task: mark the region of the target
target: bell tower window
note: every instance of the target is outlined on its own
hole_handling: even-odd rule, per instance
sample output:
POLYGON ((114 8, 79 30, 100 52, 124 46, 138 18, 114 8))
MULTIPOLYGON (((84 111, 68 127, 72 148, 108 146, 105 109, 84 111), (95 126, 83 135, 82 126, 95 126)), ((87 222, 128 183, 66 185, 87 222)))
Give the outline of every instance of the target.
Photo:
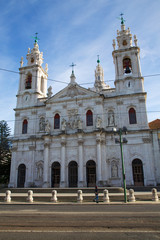
POLYGON ((31 89, 32 81, 32 75, 30 72, 27 76, 25 84, 25 89, 31 89))
POLYGON ((124 58, 123 61, 123 65, 124 73, 127 74, 131 73, 132 71, 131 61, 130 58, 124 58))
POLYGON ((93 114, 91 110, 88 110, 86 114, 86 125, 89 126, 93 126, 93 114))
POLYGON ((129 123, 132 124, 136 124, 137 123, 136 116, 136 112, 134 108, 130 108, 129 111, 129 123))
POLYGON ((28 123, 27 119, 24 119, 22 126, 22 134, 27 134, 28 123))

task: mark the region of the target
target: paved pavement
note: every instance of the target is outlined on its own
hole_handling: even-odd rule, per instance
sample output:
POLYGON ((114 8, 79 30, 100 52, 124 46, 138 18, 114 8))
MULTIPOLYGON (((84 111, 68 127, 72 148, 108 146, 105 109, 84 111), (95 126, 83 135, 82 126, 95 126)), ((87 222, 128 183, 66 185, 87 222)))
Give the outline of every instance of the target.
POLYGON ((10 204, 2 205, 1 203, 0 208, 0 240, 28 239, 26 240, 43 239, 47 240, 54 239, 61 239, 59 240, 68 239, 85 239, 89 240, 100 239, 142 239, 160 239, 160 204, 139 204, 135 205, 125 204, 118 205, 90 204, 71 204, 33 205, 21 205, 23 204, 16 205, 10 204))

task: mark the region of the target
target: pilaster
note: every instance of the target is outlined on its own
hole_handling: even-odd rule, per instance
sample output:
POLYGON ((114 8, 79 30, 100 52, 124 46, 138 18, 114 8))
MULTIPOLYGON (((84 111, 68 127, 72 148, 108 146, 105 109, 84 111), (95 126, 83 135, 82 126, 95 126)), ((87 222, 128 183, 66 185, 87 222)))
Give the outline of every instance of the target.
POLYGON ((61 176, 60 187, 66 187, 66 181, 65 177, 66 179, 65 172, 65 165, 66 151, 66 139, 64 135, 61 137, 61 176))
POLYGON ((82 187, 84 186, 83 171, 83 144, 84 142, 82 134, 78 134, 78 161, 79 165, 78 170, 78 187, 82 187))

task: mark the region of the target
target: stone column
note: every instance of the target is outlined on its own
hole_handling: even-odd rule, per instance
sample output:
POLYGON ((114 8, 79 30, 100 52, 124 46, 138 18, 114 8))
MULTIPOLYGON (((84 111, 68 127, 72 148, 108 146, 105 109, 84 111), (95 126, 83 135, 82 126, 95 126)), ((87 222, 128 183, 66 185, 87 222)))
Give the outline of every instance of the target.
POLYGON ((106 185, 107 183, 108 177, 107 170, 106 155, 106 138, 105 133, 102 137, 101 142, 101 150, 102 154, 101 157, 101 161, 102 177, 103 185, 106 185))
POLYGON ((83 143, 84 141, 81 134, 80 136, 79 134, 78 139, 78 187, 82 187, 84 186, 83 173, 83 143))
POLYGON ((48 173, 49 165, 49 148, 50 144, 49 142, 49 138, 47 138, 46 140, 45 138, 44 149, 44 160, 43 175, 43 187, 45 188, 49 187, 48 173))
POLYGON ((64 135, 61 139, 61 176, 60 187, 66 187, 66 183, 65 178, 66 174, 65 176, 65 165, 66 151, 66 140, 64 135))
POLYGON ((101 163, 101 141, 100 134, 97 134, 96 138, 97 148, 97 182, 100 187, 102 183, 102 178, 101 163))
POLYGON ((11 164, 10 177, 10 181, 8 187, 17 187, 17 177, 18 177, 16 173, 16 159, 17 147, 12 147, 12 155, 11 164))

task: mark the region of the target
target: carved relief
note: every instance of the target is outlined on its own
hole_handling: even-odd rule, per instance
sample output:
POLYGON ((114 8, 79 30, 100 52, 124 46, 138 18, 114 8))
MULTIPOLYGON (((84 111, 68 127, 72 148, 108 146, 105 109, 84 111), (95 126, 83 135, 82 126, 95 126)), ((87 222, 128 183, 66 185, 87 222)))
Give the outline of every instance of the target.
POLYGON ((151 143, 152 142, 151 138, 149 138, 145 137, 147 138, 142 138, 143 142, 146 143, 151 143))
POLYGON ((74 96, 81 95, 86 95, 86 93, 78 89, 75 85, 70 85, 72 86, 68 87, 67 91, 63 94, 60 96, 60 98, 69 97, 73 98, 74 96))

